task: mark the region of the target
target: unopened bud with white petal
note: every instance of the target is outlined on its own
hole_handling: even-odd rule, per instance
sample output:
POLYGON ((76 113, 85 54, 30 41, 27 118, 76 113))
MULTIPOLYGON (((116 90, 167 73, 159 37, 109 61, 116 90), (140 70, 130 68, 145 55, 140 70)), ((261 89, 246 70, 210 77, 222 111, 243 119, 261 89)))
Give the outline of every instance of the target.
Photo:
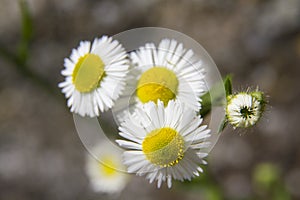
POLYGON ((264 110, 265 104, 266 103, 264 99, 265 98, 263 93, 257 90, 253 92, 243 92, 236 94, 227 96, 227 101, 226 114, 227 120, 233 127, 238 128, 247 128, 255 125, 260 119, 264 110))

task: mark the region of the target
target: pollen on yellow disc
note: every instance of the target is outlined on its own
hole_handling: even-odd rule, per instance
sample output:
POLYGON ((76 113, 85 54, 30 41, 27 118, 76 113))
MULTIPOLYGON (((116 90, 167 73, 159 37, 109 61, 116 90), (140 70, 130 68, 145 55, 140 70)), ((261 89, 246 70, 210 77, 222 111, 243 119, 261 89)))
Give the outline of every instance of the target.
POLYGON ((112 158, 108 157, 103 157, 99 163, 99 169, 104 176, 112 176, 116 174, 117 172, 117 165, 116 163, 112 158))
POLYGON ((159 99, 164 102, 165 107, 168 104, 169 100, 175 99, 177 91, 178 85, 178 80, 174 72, 166 68, 162 67, 153 67, 143 73, 140 78, 138 82, 137 89, 137 96, 142 103, 146 103, 150 101, 154 101, 156 104, 158 99, 159 99))
POLYGON ((183 157, 184 155, 184 141, 182 136, 175 130, 171 128, 165 127, 166 128, 162 128, 154 130, 147 135, 142 143, 142 150, 144 153, 147 159, 153 164, 164 167, 176 165, 183 157))
POLYGON ((77 91, 85 93, 86 92, 90 92, 96 88, 99 84, 105 73, 104 68, 105 65, 99 56, 94 54, 85 54, 87 55, 81 57, 76 64, 74 70, 73 69, 72 80, 74 85, 77 91))

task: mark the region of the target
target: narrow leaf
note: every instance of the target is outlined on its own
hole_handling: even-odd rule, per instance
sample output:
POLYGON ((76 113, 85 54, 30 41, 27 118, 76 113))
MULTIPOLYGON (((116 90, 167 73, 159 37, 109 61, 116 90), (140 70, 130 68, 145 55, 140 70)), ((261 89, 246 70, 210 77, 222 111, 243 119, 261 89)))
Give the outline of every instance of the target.
POLYGON ((27 1, 23 0, 19 0, 19 4, 21 13, 22 20, 22 24, 21 39, 19 44, 18 55, 19 59, 21 63, 25 63, 28 57, 28 53, 29 45, 32 35, 32 20, 28 5, 27 1))
POLYGON ((202 117, 209 113, 212 107, 212 105, 220 105, 220 106, 225 104, 224 100, 225 102, 224 96, 230 95, 232 92, 231 76, 229 75, 227 75, 223 80, 223 82, 220 82, 216 84, 207 92, 201 97, 202 102, 201 103, 202 107, 199 113, 202 117), (224 90, 225 88, 225 92, 224 94, 224 90))
POLYGON ((210 112, 211 108, 211 98, 210 93, 209 91, 205 93, 201 98, 202 102, 201 100, 201 109, 199 114, 203 117, 210 112))
POLYGON ((226 94, 226 96, 228 96, 232 94, 232 77, 231 75, 227 75, 224 79, 224 86, 226 94))
POLYGON ((225 118, 222 122, 219 128, 218 133, 222 132, 226 127, 228 123, 227 119, 225 118))

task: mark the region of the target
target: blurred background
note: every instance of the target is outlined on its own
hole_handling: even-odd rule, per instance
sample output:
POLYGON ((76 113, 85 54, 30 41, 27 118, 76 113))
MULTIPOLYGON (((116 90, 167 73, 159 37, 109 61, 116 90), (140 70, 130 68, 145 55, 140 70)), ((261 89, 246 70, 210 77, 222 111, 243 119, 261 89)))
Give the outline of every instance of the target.
POLYGON ((178 0, 115 0, 27 0, 22 1, 12 0, 0 0, 0 199, 10 200, 19 199, 25 200, 42 199, 48 200, 59 199, 68 200, 81 199, 138 199, 142 200, 163 199, 213 200, 226 199, 283 199, 300 199, 300 108, 299 104, 300 94, 299 86, 300 68, 300 0, 294 0, 178 0), (229 73, 233 74, 233 85, 236 91, 244 90, 251 86, 258 87, 268 95, 269 104, 262 121, 253 129, 246 131, 240 131, 227 127, 208 158, 209 163, 202 176, 187 184, 176 183, 170 191, 165 187, 158 190, 155 184, 150 184, 143 178, 135 177, 117 198, 93 192, 89 186, 89 182, 84 169, 86 152, 76 132, 72 115, 66 107, 66 102, 56 85, 64 79, 59 73, 63 67, 63 59, 69 56, 72 48, 77 46, 80 40, 89 40, 104 34, 113 35, 126 30, 144 26, 157 26, 177 30, 193 38, 203 46, 214 60, 223 76, 229 73))

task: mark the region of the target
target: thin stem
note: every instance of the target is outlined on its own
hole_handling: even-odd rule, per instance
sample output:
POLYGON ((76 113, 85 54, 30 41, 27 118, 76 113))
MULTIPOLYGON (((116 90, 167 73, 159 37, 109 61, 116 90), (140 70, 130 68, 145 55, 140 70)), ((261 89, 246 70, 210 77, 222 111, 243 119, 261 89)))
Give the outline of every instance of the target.
POLYGON ((37 85, 44 89, 50 94, 56 97, 57 97, 61 98, 62 96, 56 88, 49 82, 42 78, 41 79, 41 75, 38 74, 30 69, 30 67, 15 55, 11 52, 9 51, 0 44, 0 56, 8 62, 12 64, 19 73, 30 80, 37 85))

